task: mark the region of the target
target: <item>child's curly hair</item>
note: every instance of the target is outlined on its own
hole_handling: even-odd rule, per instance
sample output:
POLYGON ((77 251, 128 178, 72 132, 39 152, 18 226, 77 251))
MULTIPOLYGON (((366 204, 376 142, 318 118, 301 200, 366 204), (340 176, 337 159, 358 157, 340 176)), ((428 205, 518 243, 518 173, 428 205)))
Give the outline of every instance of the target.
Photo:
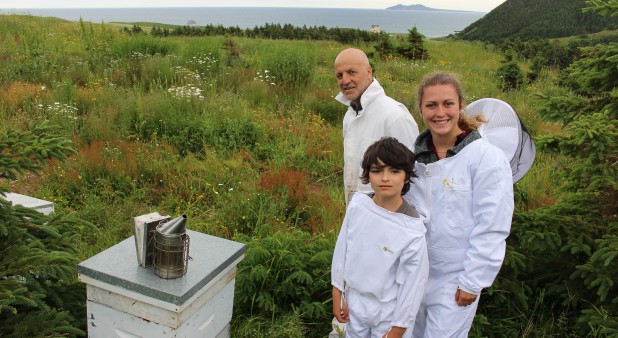
POLYGON ((414 171, 414 163, 415 157, 413 152, 395 138, 391 137, 383 137, 369 146, 364 155, 361 165, 363 171, 360 177, 362 183, 365 184, 369 183, 369 174, 372 166, 376 166, 380 168, 388 166, 405 172, 405 183, 402 190, 401 195, 403 195, 409 191, 412 177, 418 177, 414 171))

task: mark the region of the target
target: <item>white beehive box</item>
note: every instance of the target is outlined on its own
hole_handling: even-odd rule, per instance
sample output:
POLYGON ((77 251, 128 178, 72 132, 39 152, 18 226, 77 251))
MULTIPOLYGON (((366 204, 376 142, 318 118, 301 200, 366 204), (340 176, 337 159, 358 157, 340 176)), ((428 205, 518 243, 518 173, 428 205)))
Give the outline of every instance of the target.
POLYGON ((45 215, 48 215, 54 212, 54 203, 49 201, 44 200, 28 196, 10 192, 4 194, 0 194, 0 198, 3 198, 8 201, 12 203, 12 205, 20 205, 29 208, 33 209, 45 215))
POLYGON ((200 337, 229 338, 229 325, 232 315, 236 266, 244 257, 245 245, 243 244, 193 231, 186 230, 191 239, 190 252, 191 259, 188 264, 187 274, 179 278, 166 279, 156 276, 153 271, 154 267, 142 267, 135 261, 136 249, 133 237, 128 238, 116 245, 78 264, 78 279, 87 284, 87 316, 89 337, 200 337))

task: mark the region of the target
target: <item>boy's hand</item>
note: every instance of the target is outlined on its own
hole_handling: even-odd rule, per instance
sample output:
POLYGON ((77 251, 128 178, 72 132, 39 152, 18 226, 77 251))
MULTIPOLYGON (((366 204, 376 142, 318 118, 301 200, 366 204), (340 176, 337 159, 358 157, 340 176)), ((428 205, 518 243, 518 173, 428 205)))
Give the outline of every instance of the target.
POLYGON ((342 298, 342 292, 334 286, 332 292, 333 298, 333 314, 337 320, 341 323, 347 323, 349 320, 349 315, 348 311, 347 304, 342 298))
POLYGON ((384 334, 382 338, 399 338, 403 337, 404 332, 405 334, 406 328, 405 328, 394 326, 390 329, 390 331, 385 334, 384 334))

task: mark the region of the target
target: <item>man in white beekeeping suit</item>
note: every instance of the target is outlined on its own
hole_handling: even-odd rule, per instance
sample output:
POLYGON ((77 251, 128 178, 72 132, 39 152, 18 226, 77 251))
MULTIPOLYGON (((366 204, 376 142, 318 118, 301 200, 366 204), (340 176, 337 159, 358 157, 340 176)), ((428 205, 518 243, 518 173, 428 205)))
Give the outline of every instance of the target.
POLYGON ((373 76, 373 71, 366 54, 361 49, 349 48, 342 51, 336 58, 334 63, 335 73, 341 91, 335 98, 349 107, 344 117, 343 124, 344 148, 344 186, 346 206, 355 191, 371 191, 370 186, 362 184, 360 180, 361 170, 361 161, 364 153, 369 146, 382 137, 387 136, 393 137, 411 149, 419 133, 417 124, 405 105, 387 96, 379 83, 373 76))

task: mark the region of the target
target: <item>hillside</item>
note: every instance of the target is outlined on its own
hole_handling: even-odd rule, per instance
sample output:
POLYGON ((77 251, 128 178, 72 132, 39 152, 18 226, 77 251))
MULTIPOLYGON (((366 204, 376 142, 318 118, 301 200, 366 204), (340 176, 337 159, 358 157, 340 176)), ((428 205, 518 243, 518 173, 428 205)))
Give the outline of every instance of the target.
POLYGON ((618 29, 618 18, 603 17, 595 12, 582 12, 583 8, 587 7, 585 0, 508 0, 485 16, 464 29, 456 36, 468 40, 480 40, 490 42, 497 42, 506 38, 527 40, 541 38, 555 38, 593 33, 605 30, 613 30, 618 29))

